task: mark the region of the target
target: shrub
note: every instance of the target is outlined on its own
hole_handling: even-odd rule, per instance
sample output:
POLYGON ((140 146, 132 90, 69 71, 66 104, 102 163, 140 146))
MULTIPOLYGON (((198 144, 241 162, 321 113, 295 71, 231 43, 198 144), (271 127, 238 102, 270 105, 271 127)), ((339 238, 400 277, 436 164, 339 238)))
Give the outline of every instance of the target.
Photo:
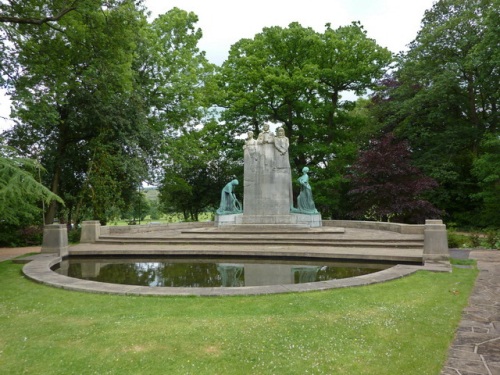
POLYGON ((468 236, 460 234, 456 234, 458 233, 452 231, 448 231, 447 238, 448 236, 448 244, 449 248, 463 248, 472 247, 471 241, 470 240, 468 236))
POLYGON ((471 247, 478 248, 476 247, 480 247, 481 243, 479 235, 476 233, 472 233, 469 238, 470 240, 471 247))
POLYGON ((495 249, 499 249, 500 247, 500 231, 490 230, 491 231, 487 231, 485 240, 488 247, 495 249))
POLYGON ((12 225, 4 224, 0 226, 0 246, 12 247, 35 246, 42 244, 43 236, 43 226, 33 226, 19 227, 12 225))
POLYGON ((73 244, 78 243, 80 242, 81 234, 81 228, 76 228, 68 231, 68 242, 73 244))

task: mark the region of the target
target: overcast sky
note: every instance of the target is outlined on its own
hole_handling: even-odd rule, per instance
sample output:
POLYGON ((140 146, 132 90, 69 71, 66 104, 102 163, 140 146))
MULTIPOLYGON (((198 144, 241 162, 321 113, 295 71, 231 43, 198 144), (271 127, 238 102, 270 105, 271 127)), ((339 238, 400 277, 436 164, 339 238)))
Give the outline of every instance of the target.
MULTIPOLYGON (((311 27, 319 32, 324 32, 326 23, 330 23, 333 28, 348 25, 354 21, 360 21, 370 38, 375 39, 378 44, 387 48, 395 53, 406 50, 407 46, 415 37, 420 28, 420 22, 426 10, 432 7, 434 0, 253 0, 242 1, 231 0, 145 0, 145 4, 152 13, 151 17, 154 18, 174 7, 193 12, 200 18, 197 25, 204 33, 199 45, 200 50, 204 50, 208 59, 219 66, 227 57, 230 46, 243 38, 252 38, 265 27, 276 26, 286 27, 293 22, 298 22, 304 27, 311 27)), ((2 118, 10 116, 9 101, 0 91, 0 130, 7 128, 10 123, 2 118)))

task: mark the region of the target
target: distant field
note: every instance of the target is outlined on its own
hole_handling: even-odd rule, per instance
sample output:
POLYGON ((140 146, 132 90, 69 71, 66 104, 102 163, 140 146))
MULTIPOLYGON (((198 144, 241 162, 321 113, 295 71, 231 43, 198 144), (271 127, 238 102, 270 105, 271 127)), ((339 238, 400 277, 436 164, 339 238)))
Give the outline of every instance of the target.
MULTIPOLYGON (((164 215, 159 219, 151 219, 149 215, 143 220, 141 220, 140 224, 143 225, 153 223, 170 223, 183 222, 184 218, 182 214, 178 213, 179 214, 172 214, 164 215)), ((199 221, 213 221, 213 213, 207 212, 199 215, 199 221)), ((115 226, 129 225, 129 221, 123 220, 116 221, 112 221, 108 223, 108 225, 115 226)), ((139 224, 139 220, 136 220, 136 224, 139 224)))

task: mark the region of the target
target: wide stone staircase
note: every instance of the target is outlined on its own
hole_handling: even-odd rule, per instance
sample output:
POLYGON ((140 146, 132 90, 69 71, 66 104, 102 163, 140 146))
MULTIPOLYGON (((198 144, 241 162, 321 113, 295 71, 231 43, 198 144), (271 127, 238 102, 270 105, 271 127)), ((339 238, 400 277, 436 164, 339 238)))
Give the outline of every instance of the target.
POLYGON ((402 234, 391 231, 327 226, 314 228, 298 225, 237 225, 216 227, 211 223, 187 223, 162 227, 151 226, 150 230, 135 231, 134 228, 115 229, 103 232, 95 243, 76 245, 69 250, 72 255, 105 255, 154 256, 158 255, 179 256, 229 256, 317 258, 405 263, 423 263, 424 234, 402 234))

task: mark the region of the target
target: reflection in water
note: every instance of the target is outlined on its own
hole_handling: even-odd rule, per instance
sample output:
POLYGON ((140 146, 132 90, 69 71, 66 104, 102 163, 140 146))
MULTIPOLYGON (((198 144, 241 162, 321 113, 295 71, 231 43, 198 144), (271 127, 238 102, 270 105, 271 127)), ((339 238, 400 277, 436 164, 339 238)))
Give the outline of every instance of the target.
POLYGON ((299 266, 297 267, 293 267, 292 270, 293 274, 294 272, 294 277, 295 283, 304 283, 313 282, 317 281, 317 274, 321 267, 317 266, 299 266))
POLYGON ((131 285, 138 285, 156 287, 231 287, 294 284, 321 281, 358 276, 378 271, 393 266, 388 264, 351 264, 328 262, 297 261, 241 259, 236 260, 226 259, 137 259, 69 258, 61 263, 56 272, 72 277, 102 282, 131 285))
POLYGON ((244 266, 239 264, 233 264, 221 263, 217 265, 217 269, 221 277, 222 286, 227 287, 235 287, 244 286, 244 266))

